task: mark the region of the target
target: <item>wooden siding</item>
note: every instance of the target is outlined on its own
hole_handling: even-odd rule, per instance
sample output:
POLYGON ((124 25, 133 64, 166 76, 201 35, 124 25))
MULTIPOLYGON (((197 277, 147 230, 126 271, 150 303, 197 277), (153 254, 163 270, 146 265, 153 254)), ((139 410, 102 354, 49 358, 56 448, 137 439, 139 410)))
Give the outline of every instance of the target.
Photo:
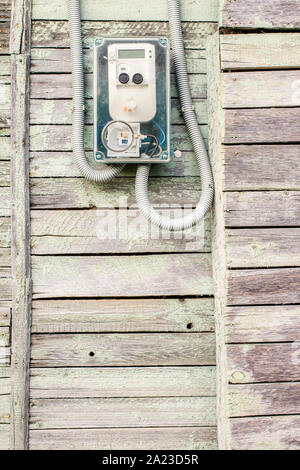
MULTIPOLYGON (((138 213, 134 193, 134 168, 128 166, 118 178, 107 186, 95 185, 83 179, 74 164, 71 152, 71 133, 72 111, 69 39, 66 3, 55 0, 50 8, 37 1, 32 1, 32 20, 30 131, 31 221, 31 238, 33 287, 30 386, 30 448, 65 449, 212 449, 216 448, 214 294, 211 261, 211 227, 209 213, 199 231, 191 230, 182 235, 162 233, 150 227, 138 213), (108 238, 102 222, 117 219, 117 230, 108 238)), ((84 20, 82 24, 86 81, 86 118, 85 147, 91 160, 92 140, 92 72, 90 42, 101 31, 102 36, 147 36, 168 35, 167 4, 157 0, 151 4, 118 2, 118 9, 112 2, 103 2, 100 10, 93 1, 85 0, 82 4, 84 20)), ((183 150, 184 160, 167 166, 153 168, 150 184, 150 198, 156 204, 175 204, 175 210, 195 205, 201 190, 196 163, 180 111, 172 63, 172 109, 174 146, 183 150)), ((218 1, 183 0, 183 25, 190 83, 199 123, 207 139, 207 115, 206 40, 217 28, 218 1)))
POLYGON ((298 238, 299 222, 299 195, 298 172, 299 135, 297 127, 300 114, 297 86, 299 82, 299 33, 256 32, 252 34, 241 33, 241 29, 297 29, 300 21, 299 2, 291 0, 266 1, 262 4, 256 0, 234 2, 224 0, 221 4, 221 26, 227 30, 212 41, 210 58, 213 50, 220 49, 220 60, 210 61, 209 66, 219 77, 218 84, 212 83, 209 91, 211 116, 209 135, 217 190, 215 223, 213 233, 213 249, 223 260, 213 259, 217 289, 216 296, 221 296, 217 313, 217 338, 219 367, 217 373, 218 393, 223 392, 223 400, 219 400, 219 442, 221 448, 238 450, 279 449, 300 449, 299 413, 300 409, 299 394, 300 326, 299 322, 300 256, 298 238), (233 28, 239 30, 232 35, 233 28))
POLYGON ((11 121, 10 117, 11 113, 11 80, 10 76, 11 72, 11 58, 9 54, 9 44, 11 12, 11 0, 0 1, 0 99, 1 103, 0 116, 0 197, 1 202, 0 207, 0 326, 0 450, 8 450, 11 446, 10 432, 11 414, 11 370, 10 366, 11 362, 11 309, 12 305, 11 254, 11 233, 10 206, 11 202, 10 193, 11 189, 10 172, 11 141, 10 137, 11 131, 11 121))

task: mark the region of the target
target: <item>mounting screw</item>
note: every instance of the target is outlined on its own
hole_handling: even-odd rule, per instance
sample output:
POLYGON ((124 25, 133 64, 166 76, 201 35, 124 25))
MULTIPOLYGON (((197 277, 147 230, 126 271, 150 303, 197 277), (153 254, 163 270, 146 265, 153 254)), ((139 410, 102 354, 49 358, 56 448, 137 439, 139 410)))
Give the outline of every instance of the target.
POLYGON ((97 45, 101 45, 103 42, 103 38, 98 38, 96 39, 95 40, 95 44, 97 45))
POLYGON ((182 156, 182 152, 180 150, 176 150, 174 153, 174 156, 177 158, 181 158, 182 156))
POLYGON ((160 37, 160 42, 162 46, 166 47, 168 42, 167 38, 162 37, 161 39, 160 37))
POLYGON ((104 158, 104 154, 101 152, 97 152, 99 153, 95 153, 94 157, 96 161, 102 161, 104 158))

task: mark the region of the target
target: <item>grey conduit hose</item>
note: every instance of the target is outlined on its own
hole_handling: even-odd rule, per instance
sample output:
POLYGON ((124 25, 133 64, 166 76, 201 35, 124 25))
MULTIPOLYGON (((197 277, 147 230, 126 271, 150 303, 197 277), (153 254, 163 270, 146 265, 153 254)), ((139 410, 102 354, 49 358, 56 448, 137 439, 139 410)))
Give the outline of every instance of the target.
POLYGON ((84 148, 84 78, 83 61, 80 14, 80 0, 69 0, 69 18, 70 36, 72 71, 73 93, 73 127, 72 131, 73 151, 74 159, 82 175, 89 180, 99 183, 104 183, 109 181, 119 174, 125 166, 120 164, 112 165, 107 166, 104 170, 96 170, 90 166, 86 159, 84 148))
POLYGON ((166 230, 178 231, 190 228, 201 221, 211 206, 213 201, 213 178, 208 156, 193 107, 191 98, 186 65, 180 15, 179 0, 168 0, 169 17, 171 41, 176 71, 176 77, 180 100, 184 115, 185 122, 193 145, 200 173, 202 188, 201 197, 194 211, 187 216, 180 218, 173 219, 160 215, 152 206, 148 197, 148 182, 151 165, 140 165, 137 170, 136 181, 136 197, 139 208, 142 214, 152 223, 166 230))

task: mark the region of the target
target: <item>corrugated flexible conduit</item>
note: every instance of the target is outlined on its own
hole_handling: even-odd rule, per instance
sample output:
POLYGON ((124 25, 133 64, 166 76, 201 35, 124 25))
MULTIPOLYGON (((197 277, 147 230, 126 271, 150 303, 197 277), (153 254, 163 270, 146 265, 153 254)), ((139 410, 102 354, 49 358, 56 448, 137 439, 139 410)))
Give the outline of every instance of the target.
MULTIPOLYGON (((185 122, 194 148, 199 169, 202 188, 200 200, 195 209, 188 215, 181 218, 171 219, 162 215, 152 207, 148 197, 148 183, 151 164, 141 165, 137 168, 136 182, 136 196, 138 205, 141 212, 150 222, 166 230, 178 231, 188 229, 201 221, 213 203, 213 178, 208 156, 192 103, 186 65, 180 15, 179 0, 168 0, 171 41, 176 71, 176 75, 181 105, 184 115, 185 122)), ((87 163, 84 151, 84 82, 82 48, 80 16, 80 0, 69 0, 70 35, 71 43, 73 87, 74 114, 73 123, 73 149, 75 161, 81 172, 87 179, 97 182, 107 182, 120 173, 125 165, 111 165, 102 171, 95 170, 87 163)))
POLYGON ((69 0, 69 17, 70 39, 71 53, 72 73, 73 95, 73 125, 72 132, 73 152, 74 160, 83 176, 89 180, 99 183, 104 183, 111 180, 120 173, 125 166, 124 164, 109 165, 103 170, 97 170, 91 167, 87 161, 84 148, 84 78, 83 57, 82 46, 81 27, 80 0, 69 0))

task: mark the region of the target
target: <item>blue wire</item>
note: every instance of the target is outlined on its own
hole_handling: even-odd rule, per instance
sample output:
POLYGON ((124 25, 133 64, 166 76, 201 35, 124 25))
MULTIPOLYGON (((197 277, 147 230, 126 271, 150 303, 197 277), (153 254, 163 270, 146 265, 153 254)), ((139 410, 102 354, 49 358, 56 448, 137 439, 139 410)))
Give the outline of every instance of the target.
POLYGON ((159 144, 161 147, 164 143, 166 139, 166 137, 165 133, 159 124, 155 121, 153 121, 153 125, 154 123, 159 129, 163 136, 163 138, 162 142, 159 142, 159 144))

